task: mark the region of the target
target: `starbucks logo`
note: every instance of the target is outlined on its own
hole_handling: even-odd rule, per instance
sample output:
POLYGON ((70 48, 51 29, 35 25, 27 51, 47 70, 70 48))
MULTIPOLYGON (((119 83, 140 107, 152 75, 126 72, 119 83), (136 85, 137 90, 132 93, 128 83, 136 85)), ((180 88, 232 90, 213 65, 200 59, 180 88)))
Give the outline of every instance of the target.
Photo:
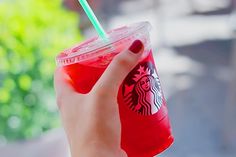
POLYGON ((124 101, 126 105, 127 105, 129 109, 141 115, 152 115, 158 112, 160 109, 162 105, 162 95, 160 83, 159 78, 155 69, 155 66, 150 62, 146 62, 144 63, 138 64, 129 74, 124 81, 122 88, 122 92, 124 101))

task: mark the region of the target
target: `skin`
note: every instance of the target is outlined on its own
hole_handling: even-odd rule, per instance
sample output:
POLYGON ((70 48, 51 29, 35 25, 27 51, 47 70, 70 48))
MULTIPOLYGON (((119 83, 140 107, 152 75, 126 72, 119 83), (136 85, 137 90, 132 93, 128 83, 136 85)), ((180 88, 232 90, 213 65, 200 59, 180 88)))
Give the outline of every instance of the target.
POLYGON ((87 94, 80 94, 74 91, 70 84, 70 78, 66 74, 62 68, 56 69, 54 77, 54 83, 56 94, 57 104, 60 112, 60 116, 69 142, 72 157, 127 157, 127 155, 120 145, 121 139, 121 127, 117 99, 118 90, 120 85, 129 72, 133 69, 138 62, 143 52, 143 48, 139 53, 135 54, 129 50, 126 50, 117 55, 109 65, 106 70, 90 92, 87 94))

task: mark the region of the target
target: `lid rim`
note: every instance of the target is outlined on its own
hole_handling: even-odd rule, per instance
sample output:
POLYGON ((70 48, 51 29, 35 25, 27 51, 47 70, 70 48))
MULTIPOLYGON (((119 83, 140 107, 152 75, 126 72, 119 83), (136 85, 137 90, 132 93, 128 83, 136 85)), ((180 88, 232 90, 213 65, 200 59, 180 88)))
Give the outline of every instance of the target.
MULTIPOLYGON (((100 50, 113 44, 125 39, 134 34, 138 31, 143 29, 150 30, 151 28, 151 26, 149 22, 147 21, 143 21, 145 22, 141 22, 135 23, 127 26, 123 26, 127 28, 127 29, 132 28, 132 30, 128 33, 124 34, 122 37, 118 38, 117 39, 112 41, 112 36, 108 36, 108 41, 110 38, 110 42, 105 43, 105 44, 95 48, 93 47, 95 44, 90 46, 92 47, 85 52, 83 53, 77 51, 87 47, 89 45, 86 45, 86 41, 85 40, 85 45, 80 48, 76 51, 67 55, 68 56, 60 56, 61 54, 62 53, 69 49, 67 49, 63 51, 58 55, 56 57, 56 61, 57 65, 62 66, 63 66, 63 63, 60 62, 62 62, 69 59, 76 57, 76 56, 90 54, 90 55, 94 54, 92 52, 96 53, 95 50, 100 50)), ((101 42, 102 40, 96 36, 87 40, 89 41, 93 41, 94 44, 94 41, 101 42)), ((117 31, 123 27, 119 27, 119 28, 108 31, 108 33, 113 33, 117 31)), ((74 48, 76 47, 75 45, 74 48)), ((97 44, 99 43, 95 43, 97 44)))

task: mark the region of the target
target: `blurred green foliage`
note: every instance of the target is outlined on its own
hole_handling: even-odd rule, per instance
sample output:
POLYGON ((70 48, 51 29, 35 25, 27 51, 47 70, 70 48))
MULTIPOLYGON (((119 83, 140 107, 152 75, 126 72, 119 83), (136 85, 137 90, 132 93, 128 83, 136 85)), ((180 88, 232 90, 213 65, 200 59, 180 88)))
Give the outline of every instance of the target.
POLYGON ((31 138, 37 136, 43 132, 55 127, 59 125, 58 115, 53 94, 53 74, 55 66, 55 57, 59 52, 81 40, 81 37, 77 29, 78 21, 78 17, 74 14, 62 8, 61 0, 0 0, 0 139, 6 139, 9 141, 31 138))

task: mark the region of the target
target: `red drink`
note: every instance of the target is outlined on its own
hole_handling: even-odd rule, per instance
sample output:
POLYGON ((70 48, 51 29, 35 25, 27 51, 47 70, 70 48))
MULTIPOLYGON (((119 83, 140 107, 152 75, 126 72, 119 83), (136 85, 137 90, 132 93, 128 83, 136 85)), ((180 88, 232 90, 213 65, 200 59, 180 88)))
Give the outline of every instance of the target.
POLYGON ((144 43, 145 49, 142 58, 134 69, 127 76, 120 87, 117 99, 118 99, 119 109, 122 129, 121 146, 127 153, 129 157, 151 157, 163 151, 171 145, 173 141, 173 137, 171 131, 166 104, 163 94, 153 58, 148 34, 149 30, 148 28, 149 24, 147 23, 140 23, 128 27, 124 27, 114 30, 109 33, 110 37, 109 39, 110 43, 106 43, 96 38, 87 41, 81 44, 80 45, 64 51, 57 58, 57 63, 63 66, 65 70, 71 78, 73 82, 73 86, 78 93, 88 93, 103 73, 115 55, 128 47, 134 40, 139 39, 144 43))

